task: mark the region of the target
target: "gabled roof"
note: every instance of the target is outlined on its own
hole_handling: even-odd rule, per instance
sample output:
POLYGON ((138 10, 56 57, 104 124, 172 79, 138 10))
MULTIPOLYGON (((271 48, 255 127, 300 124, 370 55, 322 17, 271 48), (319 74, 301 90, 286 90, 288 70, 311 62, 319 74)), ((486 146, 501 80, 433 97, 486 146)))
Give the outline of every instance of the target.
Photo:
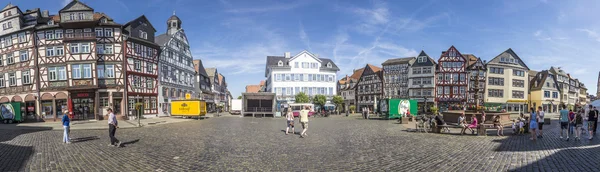
POLYGON ((208 74, 207 74, 205 69, 202 63, 201 59, 196 59, 198 60, 193 60, 195 70, 198 74, 208 77, 208 74))
POLYGON ((12 8, 15 7, 12 3, 8 2, 10 3, 6 5, 1 11, 4 11, 12 8))
POLYGON ((296 58, 300 56, 301 54, 305 54, 305 53, 312 57, 319 62, 321 62, 321 59, 319 58, 314 54, 306 50, 304 50, 294 56, 290 58, 290 62, 291 61, 296 58))
POLYGON ((162 46, 167 45, 165 44, 169 41, 170 37, 165 33, 166 34, 161 34, 155 37, 155 43, 162 46))
POLYGON ((475 55, 471 54, 462 54, 463 56, 467 61, 467 66, 470 66, 477 62, 478 58, 475 55))
POLYGON ((529 70, 529 75, 532 76, 536 76, 538 72, 539 73, 540 72, 533 70, 529 70))
POLYGON ((260 90, 261 86, 259 85, 247 85, 246 88, 246 93, 258 93, 260 90))
POLYGON ((508 49, 504 51, 492 59, 487 63, 489 63, 500 57, 502 54, 507 53, 509 54, 513 57, 519 60, 519 64, 521 64, 523 66, 528 70, 530 70, 530 69, 520 57, 510 48, 508 48, 508 49))
POLYGON ((124 25, 123 24, 123 28, 127 27, 131 24, 139 19, 145 20, 148 24, 154 31, 155 33, 156 31, 156 30, 151 23, 145 15, 142 15, 137 18, 133 20, 132 20, 124 25))
POLYGON ((472 64, 467 67, 469 69, 473 69, 478 66, 476 65, 479 64, 482 66, 482 69, 487 69, 486 66, 481 59, 482 58, 477 58, 472 64))
POLYGON ((338 80, 338 84, 342 85, 348 83, 346 82, 350 79, 349 76, 347 76, 347 75, 342 78, 343 79, 338 80))
POLYGON ((59 9, 59 13, 73 11, 93 11, 94 9, 89 6, 78 0, 73 0, 63 8, 60 11, 59 9))
POLYGON ((401 64, 405 64, 409 63, 409 65, 411 61, 415 59, 415 57, 402 57, 404 58, 399 58, 389 59, 382 63, 383 66, 388 65, 401 64))
POLYGON ((224 84, 223 79, 224 81, 224 77, 220 72, 218 75, 218 80, 220 84, 224 84))
POLYGON ((361 68, 354 71, 354 72, 350 77, 351 79, 355 79, 356 80, 360 79, 360 76, 361 78, 363 72, 365 68, 361 68))
MULTIPOLYGON (((537 74, 530 82, 530 90, 541 90, 546 82, 546 80, 551 73, 547 70, 543 70, 543 71, 537 73, 537 74)), ((558 89, 559 88, 558 83, 555 76, 553 77, 551 77, 554 82, 555 86, 560 93, 561 91, 562 93, 562 89, 558 89)))
POLYGON ((321 61, 321 69, 330 69, 334 70, 339 71, 339 69, 335 63, 330 59, 324 58, 319 58, 321 61), (328 62, 329 63, 331 63, 332 67, 330 68, 327 67, 328 62))
POLYGON ((339 71, 339 69, 337 65, 330 59, 326 58, 317 58, 309 52, 305 50, 295 56, 290 58, 286 58, 283 56, 267 56, 265 70, 265 77, 267 74, 267 69, 270 67, 279 67, 277 62, 281 61, 284 65, 280 67, 291 67, 288 63, 298 56, 303 53, 307 53, 308 54, 312 57, 316 59, 317 59, 317 61, 321 63, 321 68, 319 69, 328 69, 332 70, 339 71), (326 64, 331 63, 332 67, 333 68, 328 68, 326 64))
POLYGON ((210 77, 214 77, 216 72, 216 68, 205 68, 205 70, 208 76, 210 77))
POLYGON ((551 66, 550 71, 550 72, 564 76, 568 76, 567 75, 566 71, 565 73, 564 70, 561 69, 553 66, 551 66))
POLYGON ((381 68, 370 64, 367 64, 367 68, 368 67, 375 73, 376 73, 382 70, 381 68))
POLYGON ((412 64, 410 65, 413 67, 428 66, 432 66, 437 65, 437 62, 429 56, 422 50, 418 56, 416 58, 415 62, 412 64), (426 62, 421 62, 421 64, 418 60, 419 57, 423 57, 422 56, 426 57, 428 59, 424 61, 426 62))

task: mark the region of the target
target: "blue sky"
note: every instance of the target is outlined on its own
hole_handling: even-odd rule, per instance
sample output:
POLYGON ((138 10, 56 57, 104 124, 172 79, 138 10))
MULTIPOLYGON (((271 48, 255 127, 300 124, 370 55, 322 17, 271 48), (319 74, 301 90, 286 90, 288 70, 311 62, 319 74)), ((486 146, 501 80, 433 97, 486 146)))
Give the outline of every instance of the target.
MULTIPOLYGON (((305 49, 326 58, 334 60, 341 69, 339 75, 351 75, 352 69, 362 67, 367 63, 380 65, 385 59, 412 56, 423 50, 437 60, 442 52, 454 44, 461 53, 471 53, 485 60, 489 60, 509 48, 513 49, 532 70, 543 70, 558 65, 587 85, 590 93, 595 94, 600 62, 600 19, 600 1, 590 0, 570 1, 548 0, 505 0, 483 1, 406 0, 398 1, 300 0, 210 0, 82 0, 99 12, 104 12, 121 24, 145 14, 161 34, 166 31, 166 20, 174 11, 181 18, 195 59, 203 59, 205 67, 215 67, 225 75, 232 93, 236 98, 248 84, 258 84, 264 77, 264 64, 267 55, 282 55, 286 52, 297 53, 305 49)), ((49 10, 53 15, 69 1, 63 0, 11 0, 23 10, 36 7, 49 10)), ((8 0, 0 0, 6 4, 8 0)))

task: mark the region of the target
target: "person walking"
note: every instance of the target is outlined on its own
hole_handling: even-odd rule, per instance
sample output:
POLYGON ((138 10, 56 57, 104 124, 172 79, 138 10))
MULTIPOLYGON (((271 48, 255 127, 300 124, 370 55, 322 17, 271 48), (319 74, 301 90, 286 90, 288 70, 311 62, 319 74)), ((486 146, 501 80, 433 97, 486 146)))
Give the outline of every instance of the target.
POLYGON ((594 133, 595 135, 595 130, 598 117, 598 111, 595 106, 592 111, 591 109, 588 115, 588 124, 589 140, 592 140, 593 138, 594 133))
POLYGON ((309 119, 308 118, 308 113, 309 113, 311 109, 307 106, 304 108, 305 109, 300 111, 300 122, 302 126, 303 129, 300 135, 302 135, 299 137, 303 138, 307 136, 306 131, 307 133, 309 119))
POLYGON ((65 111, 65 114, 63 115, 62 122, 64 130, 63 135, 63 143, 71 144, 70 139, 70 119, 67 114, 68 114, 68 111, 65 111))
POLYGON ((118 129, 118 122, 114 113, 113 114, 113 110, 110 108, 108 108, 107 111, 109 114, 108 125, 109 123, 109 132, 110 142, 111 142, 109 146, 114 146, 119 147, 121 146, 121 142, 115 137, 116 129, 118 129))
POLYGON ((584 111, 582 110, 581 109, 580 113, 577 113, 574 120, 575 128, 575 140, 579 140, 581 139, 581 135, 582 131, 581 129, 583 126, 583 115, 584 111))
POLYGON ((569 116, 569 111, 567 110, 565 105, 562 105, 562 110, 560 110, 560 114, 559 119, 561 128, 560 135, 560 139, 563 139, 563 134, 567 129, 566 134, 566 138, 568 142, 569 138, 569 134, 568 131, 569 119, 568 114, 569 116))
POLYGON ((541 106, 538 107, 538 111, 537 115, 539 118, 538 123, 538 127, 539 131, 538 134, 538 138, 543 138, 543 129, 545 113, 542 108, 541 106))
POLYGON ((594 126, 593 127, 593 135, 596 135, 597 129, 597 125, 598 127, 597 123, 599 114, 600 114, 596 107, 594 105, 593 110, 595 115, 593 119, 594 126))
POLYGON ((539 117, 536 113, 535 110, 535 108, 530 108, 531 112, 529 120, 529 126, 531 134, 531 136, 530 140, 535 141, 537 140, 536 134, 537 135, 536 129, 538 129, 538 125, 539 117))
POLYGON ((286 116, 287 122, 286 135, 288 135, 290 127, 291 128, 292 128, 293 133, 295 134, 294 119, 294 117, 292 111, 291 112, 290 108, 286 108, 286 116))
POLYGON ((569 134, 572 136, 574 136, 575 120, 574 122, 575 118, 575 112, 574 114, 573 110, 569 110, 569 116, 568 114, 569 120, 569 134))

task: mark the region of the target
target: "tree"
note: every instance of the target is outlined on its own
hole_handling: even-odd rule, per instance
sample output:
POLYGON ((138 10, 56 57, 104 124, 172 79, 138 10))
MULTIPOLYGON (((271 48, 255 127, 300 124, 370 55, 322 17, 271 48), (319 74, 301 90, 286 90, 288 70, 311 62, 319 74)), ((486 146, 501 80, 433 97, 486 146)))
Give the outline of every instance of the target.
POLYGON ((238 96, 237 100, 238 99, 242 99, 242 96, 238 96))
POLYGON ((341 105, 343 102, 344 101, 342 97, 337 95, 333 97, 332 101, 336 106, 338 110, 338 115, 340 110, 341 112, 341 105))
POLYGON ((356 106, 354 105, 350 105, 349 108, 352 113, 353 115, 356 109, 356 106))
POLYGON ((310 103, 310 99, 305 93, 301 92, 295 96, 295 102, 298 103, 310 103))
POLYGON ((326 96, 324 95, 316 95, 313 100, 313 103, 318 106, 321 108, 319 109, 324 109, 324 106, 327 100, 326 101, 326 96))

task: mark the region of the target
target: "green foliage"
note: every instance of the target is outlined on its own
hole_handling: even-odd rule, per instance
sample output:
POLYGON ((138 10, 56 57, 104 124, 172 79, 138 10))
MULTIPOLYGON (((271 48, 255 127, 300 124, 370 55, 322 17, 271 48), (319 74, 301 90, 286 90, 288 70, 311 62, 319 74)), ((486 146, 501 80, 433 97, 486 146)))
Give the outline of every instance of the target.
POLYGON ((237 100, 238 99, 242 99, 242 96, 238 96, 237 100))
POLYGON ((437 107, 433 106, 430 108, 430 110, 433 114, 437 114, 439 110, 437 107))
POLYGON ((295 96, 295 102, 298 103, 310 103, 310 99, 309 96, 302 92, 301 92, 295 96))
POLYGON ((356 108, 356 106, 354 105, 350 105, 349 107, 350 111, 355 112, 356 108))
POLYGON ((333 102, 336 106, 340 106, 343 102, 344 101, 342 97, 340 96, 334 96, 332 100, 333 102))
POLYGON ((321 108, 322 110, 323 108, 323 107, 325 104, 327 100, 326 101, 326 96, 324 95, 316 95, 315 97, 314 95, 313 102, 314 104, 320 106, 321 108))

